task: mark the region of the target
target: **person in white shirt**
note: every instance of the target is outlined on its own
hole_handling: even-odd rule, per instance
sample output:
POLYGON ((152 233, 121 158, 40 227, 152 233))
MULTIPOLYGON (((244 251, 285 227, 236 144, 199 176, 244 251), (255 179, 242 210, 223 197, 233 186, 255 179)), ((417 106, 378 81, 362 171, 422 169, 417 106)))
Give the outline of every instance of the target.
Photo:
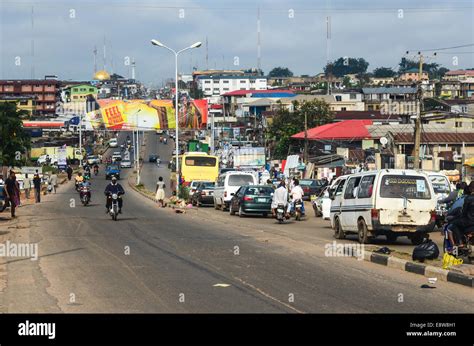
POLYGON ((285 185, 285 182, 282 180, 279 185, 277 189, 275 191, 273 195, 271 207, 273 216, 277 215, 276 214, 276 208, 277 208, 279 204, 284 204, 282 205, 287 206, 288 200, 288 192, 285 185))
MULTIPOLYGON (((298 179, 294 179, 293 187, 291 190, 290 194, 291 202, 288 206, 288 212, 290 212, 294 202, 297 200, 302 200, 303 198, 304 192, 300 185, 299 186, 299 181, 298 179)), ((303 203, 302 214, 304 214, 304 205, 303 203)))

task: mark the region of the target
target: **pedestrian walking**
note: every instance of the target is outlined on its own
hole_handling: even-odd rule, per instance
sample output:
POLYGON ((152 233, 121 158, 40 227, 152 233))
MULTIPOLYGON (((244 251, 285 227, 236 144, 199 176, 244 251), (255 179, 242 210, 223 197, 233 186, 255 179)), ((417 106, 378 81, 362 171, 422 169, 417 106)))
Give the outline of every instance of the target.
POLYGON ((70 165, 68 165, 66 170, 68 178, 68 181, 71 181, 72 177, 73 170, 72 169, 70 165))
POLYGON ((162 177, 160 176, 157 183, 156 189, 155 200, 157 200, 160 205, 160 207, 164 207, 165 206, 164 203, 165 193, 164 188, 166 187, 162 177))
POLYGON ((48 183, 50 184, 52 192, 53 190, 56 195, 56 190, 58 185, 57 178, 58 180, 56 173, 52 172, 51 174, 50 172, 48 183))
POLYGON ((25 191, 25 198, 28 200, 30 197, 30 192, 32 185, 31 177, 30 179, 26 173, 23 182, 23 187, 25 191))
POLYGON ((33 179, 33 184, 35 192, 35 201, 36 203, 40 203, 41 189, 41 179, 39 176, 39 174, 35 174, 35 175, 33 179))
POLYGON ((6 202, 5 204, 10 206, 11 215, 12 219, 16 217, 15 213, 16 209, 20 202, 19 189, 18 181, 17 183, 16 178, 15 172, 11 169, 9 177, 5 180, 5 184, 6 202))

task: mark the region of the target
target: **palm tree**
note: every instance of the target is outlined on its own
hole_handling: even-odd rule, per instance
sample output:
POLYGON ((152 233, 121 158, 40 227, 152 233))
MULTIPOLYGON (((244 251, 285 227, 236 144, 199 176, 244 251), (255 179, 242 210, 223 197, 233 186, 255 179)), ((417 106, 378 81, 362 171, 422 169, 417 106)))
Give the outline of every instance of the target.
POLYGON ((28 114, 28 112, 24 110, 18 110, 15 102, 5 102, 0 104, 0 165, 8 166, 12 166, 24 164, 26 161, 26 155, 31 146, 30 138, 27 132, 24 130, 21 118, 28 114))

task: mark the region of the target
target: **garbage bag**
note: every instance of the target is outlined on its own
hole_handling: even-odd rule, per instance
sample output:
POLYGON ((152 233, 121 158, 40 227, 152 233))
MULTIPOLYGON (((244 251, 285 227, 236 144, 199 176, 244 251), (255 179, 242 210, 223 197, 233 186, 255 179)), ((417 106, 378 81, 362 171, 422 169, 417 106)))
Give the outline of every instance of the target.
POLYGON ((438 258, 439 254, 440 254, 439 249, 436 243, 429 239, 424 242, 416 246, 413 251, 412 258, 413 260, 417 260, 422 262, 426 259, 434 259, 438 258))

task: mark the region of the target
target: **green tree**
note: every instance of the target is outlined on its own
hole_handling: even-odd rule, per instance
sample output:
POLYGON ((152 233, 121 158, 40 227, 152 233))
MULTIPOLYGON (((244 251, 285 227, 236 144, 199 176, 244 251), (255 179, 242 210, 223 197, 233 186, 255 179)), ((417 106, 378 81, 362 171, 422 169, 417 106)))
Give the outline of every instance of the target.
POLYGON ((396 73, 392 68, 386 67, 380 67, 373 70, 373 76, 379 78, 393 77, 397 74, 396 73))
POLYGON ((293 76, 293 72, 288 69, 289 68, 283 67, 275 67, 269 72, 268 76, 271 77, 291 77, 293 76))
POLYGON ((0 165, 8 166, 23 165, 26 161, 26 153, 31 148, 30 135, 24 130, 21 118, 29 113, 23 110, 17 110, 16 103, 12 102, 0 103, 0 165))
POLYGON ((366 72, 369 64, 364 58, 356 58, 340 57, 340 58, 329 64, 324 68, 326 75, 333 75, 337 77, 341 77, 348 74, 358 74, 366 72))
POLYGON ((328 123, 334 119, 329 104, 321 100, 316 99, 309 101, 304 101, 300 103, 296 101, 293 102, 294 110, 292 113, 281 105, 268 128, 267 135, 268 142, 273 148, 273 159, 285 159, 288 153, 291 140, 291 136, 304 130, 304 126, 305 112, 307 116, 308 129, 328 123))

